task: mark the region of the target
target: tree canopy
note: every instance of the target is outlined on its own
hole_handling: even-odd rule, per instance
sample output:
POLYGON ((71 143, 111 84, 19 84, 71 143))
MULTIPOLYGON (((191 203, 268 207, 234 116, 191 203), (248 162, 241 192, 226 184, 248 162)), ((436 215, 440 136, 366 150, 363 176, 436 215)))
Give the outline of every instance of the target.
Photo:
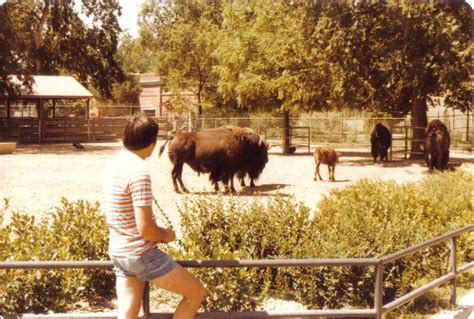
POLYGON ((112 93, 112 83, 124 81, 124 73, 114 57, 117 48, 119 35, 121 30, 117 18, 120 13, 120 7, 117 0, 82 0, 77 7, 72 1, 62 2, 47 0, 38 1, 26 0, 24 1, 8 1, 0 6, 2 21, 0 30, 2 38, 6 38, 7 42, 2 44, 2 87, 12 87, 11 83, 6 77, 12 74, 25 75, 30 74, 53 75, 65 73, 72 74, 84 84, 90 84, 102 97, 109 98, 112 93), (14 41, 8 39, 14 34, 14 41))
POLYGON ((144 3, 140 16, 140 20, 142 43, 152 48, 154 56, 153 63, 156 72, 166 79, 166 86, 173 91, 191 91, 197 96, 199 113, 202 113, 203 101, 204 96, 215 96, 215 80, 212 69, 216 62, 213 56, 219 32, 221 5, 219 1, 175 1, 171 7, 162 7, 160 0, 150 0, 144 3))
MULTIPOLYGON (((264 109, 287 111, 298 111, 343 108, 378 111, 399 115, 411 114, 416 127, 426 127, 428 106, 435 99, 442 100, 444 105, 465 111, 472 108, 472 73, 470 66, 473 48, 470 31, 472 10, 465 1, 386 1, 382 2, 360 1, 356 4, 352 1, 283 1, 277 0, 247 1, 243 0, 221 1, 178 1, 174 7, 161 8, 156 0, 148 0, 142 13, 142 34, 144 43, 151 43, 157 73, 165 77, 167 85, 178 90, 189 90, 199 94, 199 104, 206 103, 216 106, 225 103, 249 110, 264 109), (216 94, 202 94, 208 89, 215 89, 216 94)), ((420 137, 421 132, 415 134, 415 139, 420 137)), ((418 146, 415 142, 413 146, 416 152, 418 146)))

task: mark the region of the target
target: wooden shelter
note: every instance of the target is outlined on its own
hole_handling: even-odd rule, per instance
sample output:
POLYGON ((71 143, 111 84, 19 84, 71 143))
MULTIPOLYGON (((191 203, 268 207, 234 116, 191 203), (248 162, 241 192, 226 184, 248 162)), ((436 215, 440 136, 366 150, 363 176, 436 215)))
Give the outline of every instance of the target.
MULTIPOLYGON (((5 124, 4 126, 10 128, 16 124, 20 119, 31 122, 31 127, 37 128, 37 140, 42 141, 46 134, 48 117, 52 118, 56 118, 56 108, 58 100, 74 100, 83 101, 85 110, 83 113, 85 118, 89 119, 90 100, 94 95, 77 81, 77 80, 70 76, 47 76, 37 75, 33 77, 34 81, 31 90, 25 87, 20 87, 20 93, 12 97, 0 97, 0 119, 5 124), (29 110, 27 115, 22 114, 12 114, 12 106, 21 103, 29 106, 33 105, 35 109, 32 116, 29 110), (48 108, 48 104, 52 106, 52 112, 48 108)), ((13 82, 19 82, 15 76, 13 76, 13 82)))
MULTIPOLYGON (((53 105, 53 118, 55 114, 56 102, 59 100, 85 100, 87 110, 85 113, 87 117, 89 114, 89 110, 90 100, 93 96, 91 92, 81 85, 77 80, 70 76, 38 76, 33 76, 34 82, 30 91, 27 87, 21 87, 19 94, 12 98, 5 97, 1 98, 6 104, 7 110, 6 115, 7 119, 11 117, 11 103, 17 100, 30 101, 36 102, 37 106, 43 105, 47 100, 52 101, 53 105)), ((43 114, 39 110, 38 116, 40 119, 43 114)), ((13 82, 19 82, 15 76, 13 78, 13 82)))

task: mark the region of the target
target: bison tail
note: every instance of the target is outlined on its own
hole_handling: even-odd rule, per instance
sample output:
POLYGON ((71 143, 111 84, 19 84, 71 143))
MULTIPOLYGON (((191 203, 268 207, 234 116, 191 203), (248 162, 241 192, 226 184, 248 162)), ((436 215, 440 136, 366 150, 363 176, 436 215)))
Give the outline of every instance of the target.
POLYGON ((169 139, 166 139, 165 143, 160 147, 158 157, 160 158, 165 148, 167 143, 171 140, 171 138, 167 138, 169 139))

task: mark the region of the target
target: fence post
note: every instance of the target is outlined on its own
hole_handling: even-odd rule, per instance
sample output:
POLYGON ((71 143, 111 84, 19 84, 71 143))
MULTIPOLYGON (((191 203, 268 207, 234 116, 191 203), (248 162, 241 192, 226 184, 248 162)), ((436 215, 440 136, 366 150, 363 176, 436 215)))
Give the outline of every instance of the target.
POLYGON ((67 118, 64 118, 64 142, 67 142, 67 118))
POLYGON ((408 145, 408 127, 405 122, 404 129, 405 127, 405 142, 404 153, 404 157, 405 161, 407 159, 408 145))
POLYGON ((340 135, 340 144, 342 144, 343 129, 344 125, 344 119, 341 115, 341 120, 340 135))
POLYGON ((149 282, 146 282, 145 284, 144 291, 142 299, 143 313, 143 318, 145 319, 149 318, 150 313, 149 294, 149 282))
POLYGON ((466 142, 469 142, 470 138, 469 131, 469 126, 470 118, 469 109, 467 109, 466 114, 467 121, 466 124, 466 142))
MULTIPOLYGON (((457 269, 457 255, 456 248, 457 240, 456 236, 451 238, 450 257, 450 262, 451 272, 455 273, 456 275, 457 269)), ((456 305, 456 288, 457 280, 455 275, 451 281, 451 298, 450 300, 452 305, 456 305)))
POLYGON ((376 279, 375 286, 374 303, 374 307, 376 314, 376 318, 378 319, 382 319, 383 317, 382 308, 383 304, 382 299, 383 301, 383 264, 381 261, 376 267, 376 279))

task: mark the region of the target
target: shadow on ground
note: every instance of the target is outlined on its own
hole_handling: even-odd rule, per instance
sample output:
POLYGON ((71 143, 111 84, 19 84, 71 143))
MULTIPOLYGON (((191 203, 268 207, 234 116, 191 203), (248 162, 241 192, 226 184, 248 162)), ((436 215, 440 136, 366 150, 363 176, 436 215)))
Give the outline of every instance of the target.
POLYGON ((286 184, 263 184, 255 187, 246 186, 242 188, 236 192, 227 192, 221 191, 217 192, 211 191, 200 191, 187 193, 184 195, 213 195, 234 196, 274 196, 279 195, 285 197, 290 196, 284 193, 274 192, 284 188, 292 185, 286 184))

